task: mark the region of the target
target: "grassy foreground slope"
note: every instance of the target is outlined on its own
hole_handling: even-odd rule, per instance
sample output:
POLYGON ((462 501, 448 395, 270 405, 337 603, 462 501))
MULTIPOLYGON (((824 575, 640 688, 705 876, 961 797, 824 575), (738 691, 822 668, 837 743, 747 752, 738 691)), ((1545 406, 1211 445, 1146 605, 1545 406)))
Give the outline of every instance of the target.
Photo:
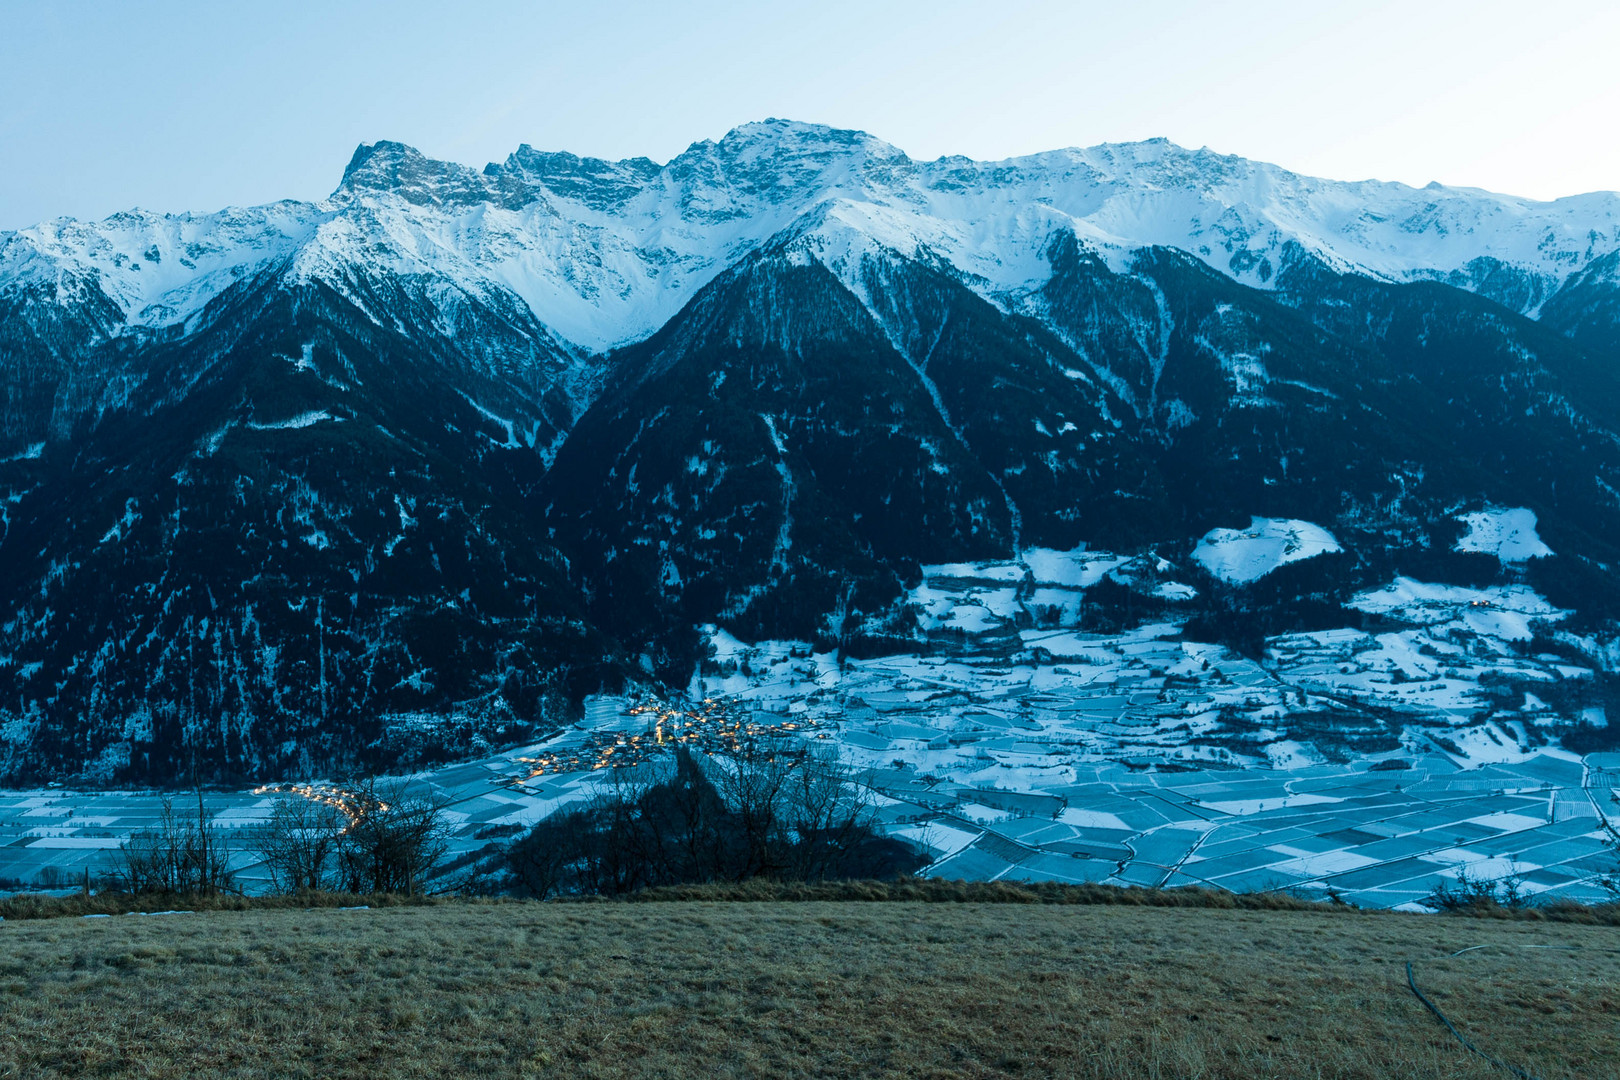
POLYGON ((1552 923, 1348 913, 986 904, 678 903, 450 905, 362 910, 265 910, 0 923, 0 1077, 776 1077, 1496 1077, 1507 1075, 1465 1052, 1405 987, 1405 962, 1414 960, 1419 984, 1477 1044, 1542 1078, 1620 1076, 1620 929, 1552 923))

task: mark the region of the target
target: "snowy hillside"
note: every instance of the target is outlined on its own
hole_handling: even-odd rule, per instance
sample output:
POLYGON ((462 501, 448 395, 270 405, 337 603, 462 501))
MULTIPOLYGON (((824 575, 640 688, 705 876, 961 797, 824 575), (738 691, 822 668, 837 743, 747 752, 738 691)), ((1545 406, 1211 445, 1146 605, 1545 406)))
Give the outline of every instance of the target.
POLYGON ((984 296, 1008 300, 1037 288, 1052 274, 1047 255, 1053 233, 1069 234, 1123 268, 1135 249, 1159 244, 1188 252, 1232 278, 1267 289, 1302 251, 1333 268, 1395 281, 1435 278, 1478 290, 1532 314, 1563 282, 1620 248, 1620 195, 1598 193, 1543 203, 1471 189, 1314 179, 1241 158, 1185 149, 1163 140, 1061 150, 994 163, 952 157, 924 163, 865 133, 776 120, 740 126, 718 142, 699 142, 662 167, 644 159, 607 162, 524 148, 482 170, 429 160, 407 146, 385 142, 361 147, 332 197, 185 216, 127 212, 95 224, 61 219, 0 236, 0 294, 44 285, 69 298, 80 288, 99 287, 131 325, 164 326, 189 319, 233 281, 268 270, 340 284, 353 266, 435 276, 476 296, 508 291, 520 297, 545 327, 582 350, 597 351, 645 338, 726 267, 784 230, 827 235, 828 257, 850 250, 849 233, 907 256, 943 260, 984 296))

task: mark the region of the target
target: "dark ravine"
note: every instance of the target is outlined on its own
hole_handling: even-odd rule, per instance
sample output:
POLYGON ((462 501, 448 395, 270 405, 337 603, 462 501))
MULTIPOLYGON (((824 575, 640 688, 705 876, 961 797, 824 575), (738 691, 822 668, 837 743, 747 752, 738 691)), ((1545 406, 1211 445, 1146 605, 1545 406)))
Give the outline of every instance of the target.
MULTIPOLYGON (((1123 261, 1063 228, 1044 238, 1045 282, 1019 295, 999 295, 949 260, 870 237, 853 262, 827 256, 828 203, 821 201, 729 259, 650 336, 601 353, 568 342, 513 289, 362 257, 312 273, 292 255, 237 278, 180 322, 133 321, 108 282, 87 271, 0 282, 0 783, 236 781, 427 764, 526 740, 574 719, 582 696, 637 680, 684 687, 704 653, 698 625, 714 622, 745 639, 794 638, 864 650, 919 638, 901 599, 927 563, 1010 558, 1027 546, 1151 552, 1182 567, 1200 534, 1256 515, 1299 518, 1331 527, 1349 553, 1238 588, 1203 579, 1200 599, 1175 610, 1203 628, 1238 614, 1273 631, 1313 625, 1352 593, 1403 573, 1462 583, 1524 580, 1576 614, 1573 629, 1612 638, 1620 608, 1620 290, 1610 252, 1554 281, 1500 262, 1403 282, 1344 269, 1294 243, 1223 272, 1190 251, 1144 245, 1123 261), (1452 550, 1458 512, 1488 505, 1530 507, 1555 555, 1516 569, 1452 550)), ((387 143, 361 149, 339 190, 436 211, 554 214, 563 199, 611 216, 652 183, 710 184, 686 221, 780 209, 858 142, 834 132, 819 156, 761 157, 723 143, 666 167, 523 152, 479 174, 387 143)), ((920 166, 880 156, 867 173, 889 178, 920 166)))

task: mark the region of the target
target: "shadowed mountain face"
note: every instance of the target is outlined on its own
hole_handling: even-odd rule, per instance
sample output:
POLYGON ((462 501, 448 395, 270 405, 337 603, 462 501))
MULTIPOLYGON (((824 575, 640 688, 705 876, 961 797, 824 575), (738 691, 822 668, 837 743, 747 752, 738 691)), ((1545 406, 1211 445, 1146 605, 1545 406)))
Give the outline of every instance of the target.
MULTIPOLYGON (((205 331, 145 343, 132 355, 111 359, 141 373, 116 408, 78 422, 69 437, 0 466, 8 490, 0 581, 11 612, 0 632, 7 663, 5 766, 19 781, 87 772, 92 778, 165 781, 190 775, 235 779, 430 759, 535 732, 566 714, 565 701, 599 685, 606 646, 584 621, 563 560, 548 543, 529 491, 545 471, 540 453, 572 420, 572 403, 547 378, 546 359, 486 312, 459 312, 477 353, 448 348, 430 332, 381 327, 331 290, 249 282, 218 300, 205 331)), ((398 291, 386 301, 408 313, 411 297, 398 291)))
MULTIPOLYGON (((1124 275, 1057 243, 1053 278, 1024 315, 1004 313, 934 269, 885 256, 861 264, 860 302, 821 266, 765 253, 708 288, 656 337, 615 357, 616 384, 579 421, 545 483, 549 527, 571 549, 604 620, 629 634, 641 614, 664 646, 703 622, 719 621, 746 639, 779 636, 836 640, 902 614, 885 610, 925 563, 1008 557, 1026 547, 1186 550, 1203 531, 1255 515, 1304 518, 1363 534, 1357 549, 1382 573, 1399 552, 1425 548, 1458 507, 1486 500, 1532 507, 1569 540, 1570 561, 1608 562, 1620 516, 1604 485, 1620 482, 1620 415, 1606 368, 1565 339, 1490 302, 1439 284, 1388 285, 1301 268, 1299 292, 1261 294, 1169 249, 1145 250, 1124 275)), ((667 676, 688 669, 695 654, 681 650, 667 676)))
POLYGON ((1459 510, 1487 505, 1531 508, 1555 555, 1522 573, 1599 633, 1620 610, 1608 569, 1620 555, 1617 209, 1606 195, 1539 205, 1478 193, 1335 184, 1159 143, 1064 152, 1006 163, 916 162, 865 134, 772 122, 696 146, 665 167, 522 150, 479 173, 388 143, 360 148, 333 199, 180 218, 133 214, 0 236, 0 782, 238 780, 409 765, 521 741, 571 719, 582 695, 638 678, 686 685, 712 622, 747 640, 793 637, 846 648, 916 637, 905 599, 925 564, 1013 558, 1032 547, 1150 552, 1183 565, 1198 536, 1260 514, 1331 527, 1351 555, 1329 573, 1291 572, 1249 589, 1204 584, 1221 609, 1264 607, 1276 626, 1399 572, 1486 574, 1447 555, 1459 510))

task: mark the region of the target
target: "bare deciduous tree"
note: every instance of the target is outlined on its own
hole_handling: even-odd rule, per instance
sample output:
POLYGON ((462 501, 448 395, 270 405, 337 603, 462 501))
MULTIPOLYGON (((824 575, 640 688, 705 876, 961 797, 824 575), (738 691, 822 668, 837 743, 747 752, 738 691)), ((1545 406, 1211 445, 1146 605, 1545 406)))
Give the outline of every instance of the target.
POLYGON ((171 800, 164 799, 157 827, 136 832, 120 849, 120 864, 111 876, 118 887, 128 892, 195 896, 237 891, 231 869, 229 847, 221 832, 210 824, 199 788, 195 819, 177 816, 171 800))
POLYGON ((552 815, 531 830, 529 834, 512 845, 507 854, 508 865, 523 890, 535 898, 543 900, 565 891, 570 881, 577 876, 577 866, 591 828, 588 812, 580 810, 568 810, 552 815))
POLYGON ((737 880, 777 876, 785 869, 783 847, 788 798, 803 755, 785 741, 770 740, 744 745, 718 761, 713 759, 705 772, 734 816, 743 841, 744 859, 732 874, 737 880))
POLYGON ((342 889, 356 893, 402 893, 410 896, 422 890, 430 872, 447 853, 452 830, 444 816, 442 802, 425 793, 412 791, 404 784, 379 785, 374 779, 363 783, 356 802, 358 808, 341 835, 337 855, 337 874, 342 889))
POLYGON ((855 779, 832 750, 813 748, 806 751, 792 774, 786 792, 784 815, 795 841, 787 847, 788 862, 787 876, 801 880, 818 880, 837 875, 852 847, 867 836, 874 816, 870 790, 855 779))
POLYGON ((277 804, 266 827, 259 833, 257 846, 270 871, 276 888, 285 892, 332 889, 355 893, 416 893, 422 891, 429 876, 447 852, 452 830, 439 800, 402 782, 384 784, 372 779, 351 790, 312 788, 290 792, 277 804))
POLYGON ((290 893, 328 889, 332 886, 338 855, 348 821, 336 806, 291 794, 277 801, 268 824, 258 835, 257 848, 270 872, 274 886, 279 891, 290 893))

